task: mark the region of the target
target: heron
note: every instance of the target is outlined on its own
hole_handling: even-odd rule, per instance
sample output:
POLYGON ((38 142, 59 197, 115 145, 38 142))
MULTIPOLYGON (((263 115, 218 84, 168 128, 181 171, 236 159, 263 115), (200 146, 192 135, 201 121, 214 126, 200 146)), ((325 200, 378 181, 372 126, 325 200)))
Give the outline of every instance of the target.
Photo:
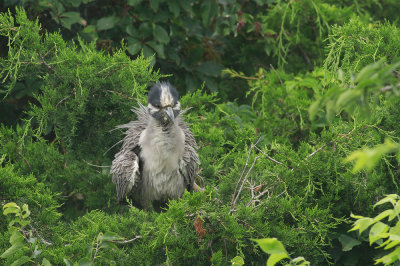
POLYGON ((198 147, 193 134, 185 122, 182 116, 188 109, 182 110, 177 89, 168 82, 156 82, 149 90, 147 108, 138 102, 139 106, 131 110, 137 115, 137 120, 118 126, 119 129, 126 129, 121 150, 116 154, 111 167, 112 180, 116 185, 116 193, 119 201, 125 201, 128 197, 137 208, 149 209, 151 203, 155 211, 161 211, 168 201, 172 199, 177 200, 182 197, 185 191, 202 190, 194 181, 200 162, 197 152, 198 147))

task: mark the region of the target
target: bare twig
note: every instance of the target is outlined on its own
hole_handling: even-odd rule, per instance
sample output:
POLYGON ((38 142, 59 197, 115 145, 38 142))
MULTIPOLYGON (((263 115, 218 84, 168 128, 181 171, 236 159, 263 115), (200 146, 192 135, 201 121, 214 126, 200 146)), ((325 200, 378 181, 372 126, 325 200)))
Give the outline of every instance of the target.
POLYGON ((124 240, 111 240, 110 242, 118 244, 125 244, 130 243, 136 240, 141 238, 141 236, 139 235, 133 238, 134 239, 124 240))
POLYGON ((57 108, 59 104, 63 102, 64 101, 70 97, 68 96, 66 97, 65 97, 58 102, 55 106, 55 108, 57 108))
POLYGON ((328 144, 332 143, 333 142, 328 142, 330 143, 327 143, 322 146, 310 154, 304 159, 307 160, 313 156, 317 153, 325 148, 328 144))
POLYGON ((303 49, 301 45, 299 44, 297 45, 300 51, 303 55, 303 58, 304 56, 306 62, 311 68, 313 67, 310 59, 303 49))
POLYGON ((54 72, 54 70, 45 60, 43 55, 41 55, 38 51, 38 55, 41 57, 42 61, 42 62, 47 68, 53 72, 54 72))
POLYGON ((282 86, 284 84, 279 74, 273 66, 274 65, 270 64, 271 69, 275 72, 279 79, 282 86))
POLYGON ((257 160, 258 160, 259 156, 256 156, 251 166, 247 172, 247 173, 240 187, 235 199, 234 200, 230 210, 230 215, 233 212, 238 199, 243 188, 244 184, 247 180, 250 173, 253 169, 257 160))
POLYGON ((105 90, 108 92, 121 96, 123 98, 125 98, 131 100, 137 100, 137 99, 133 97, 127 96, 119 92, 114 91, 110 90, 105 90))
POLYGON ((30 224, 29 225, 29 226, 34 234, 38 236, 40 238, 41 242, 45 244, 46 245, 52 245, 52 243, 44 239, 34 227, 30 224))
POLYGON ((18 148, 17 151, 17 152, 21 157, 28 167, 30 171, 31 172, 32 172, 32 168, 28 161, 27 160, 22 154, 18 148))
POLYGON ((92 164, 83 159, 84 162, 91 166, 99 168, 109 168, 112 166, 103 166, 92 164))
MULTIPOLYGON (((386 85, 388 86, 385 86, 379 89, 380 92, 384 92, 391 91, 395 88, 394 87, 390 85, 386 85)), ((395 86, 395 87, 400 88, 400 83, 395 86)))
MULTIPOLYGON (((18 31, 18 29, 16 28, 7 26, 7 27, 9 30, 14 31, 18 31)), ((2 23, 0 23, 1 28, 2 27, 5 27, 7 25, 5 25, 2 23)))
MULTIPOLYGON (((260 149, 256 146, 255 148, 261 153, 269 160, 277 164, 279 164, 285 166, 284 164, 276 160, 265 153, 260 149)), ((291 169, 290 166, 289 168, 291 169)))
POLYGON ((235 187, 234 193, 233 193, 231 205, 233 205, 235 200, 236 192, 241 181, 243 177, 245 171, 248 165, 249 160, 251 155, 254 148, 259 142, 261 140, 261 136, 256 142, 256 143, 251 145, 246 161, 245 166, 243 168, 242 172, 238 181, 235 187))

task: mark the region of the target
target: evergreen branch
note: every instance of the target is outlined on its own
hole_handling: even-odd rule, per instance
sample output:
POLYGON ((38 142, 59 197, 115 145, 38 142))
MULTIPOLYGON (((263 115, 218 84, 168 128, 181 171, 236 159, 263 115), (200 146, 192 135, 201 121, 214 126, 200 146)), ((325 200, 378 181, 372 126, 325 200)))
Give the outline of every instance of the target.
POLYGON ((138 239, 142 238, 139 234, 137 237, 136 235, 133 239, 125 240, 110 240, 110 242, 118 244, 125 244, 130 243, 138 239))
POLYGON ((275 72, 279 79, 282 86, 284 84, 279 74, 273 66, 274 65, 270 64, 271 69, 275 72))
POLYGON ((394 86, 388 85, 383 87, 378 90, 381 92, 385 92, 394 90, 395 88, 399 88, 400 90, 400 83, 394 86))

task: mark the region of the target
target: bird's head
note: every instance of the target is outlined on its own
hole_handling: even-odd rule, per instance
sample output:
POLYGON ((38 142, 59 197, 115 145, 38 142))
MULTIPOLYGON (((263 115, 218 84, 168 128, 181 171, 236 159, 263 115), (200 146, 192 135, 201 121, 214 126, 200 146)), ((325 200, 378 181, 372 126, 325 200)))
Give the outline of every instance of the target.
POLYGON ((165 128, 173 124, 176 118, 180 113, 181 108, 179 100, 179 96, 176 88, 172 86, 169 82, 158 82, 151 87, 148 96, 148 109, 151 116, 155 118, 160 125, 165 128))

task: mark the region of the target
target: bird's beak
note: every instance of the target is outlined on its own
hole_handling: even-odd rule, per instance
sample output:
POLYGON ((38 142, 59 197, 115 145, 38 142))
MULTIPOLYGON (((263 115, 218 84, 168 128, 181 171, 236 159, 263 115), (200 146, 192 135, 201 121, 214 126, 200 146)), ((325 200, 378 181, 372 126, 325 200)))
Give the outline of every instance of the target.
POLYGON ((165 110, 166 114, 168 115, 172 122, 173 120, 174 122, 175 116, 174 118, 174 113, 171 107, 167 107, 165 110))

